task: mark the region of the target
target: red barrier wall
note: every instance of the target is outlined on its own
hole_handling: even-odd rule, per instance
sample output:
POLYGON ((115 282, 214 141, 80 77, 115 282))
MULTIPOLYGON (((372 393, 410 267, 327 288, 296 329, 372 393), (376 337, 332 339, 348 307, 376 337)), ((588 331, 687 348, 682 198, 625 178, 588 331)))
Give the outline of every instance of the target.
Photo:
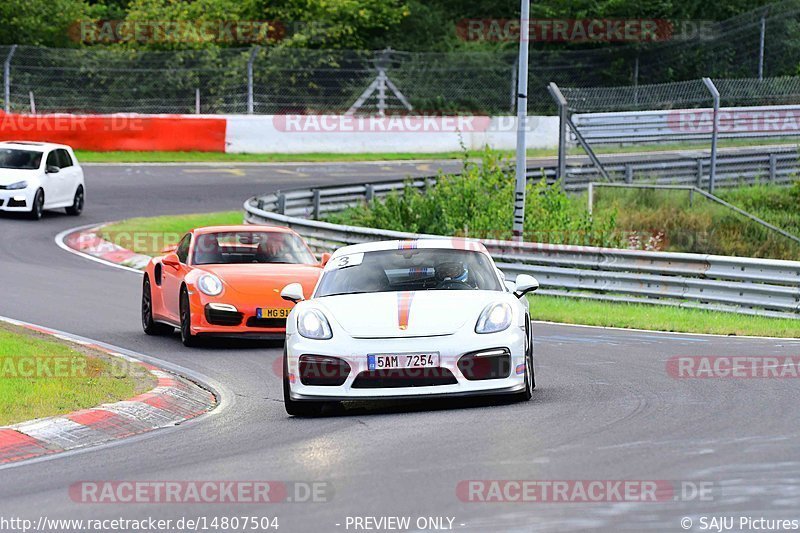
POLYGON ((224 152, 227 120, 223 118, 204 117, 196 118, 180 115, 160 115, 156 116, 129 114, 101 115, 71 115, 67 114, 37 115, 5 114, 0 111, 0 139, 56 142, 69 145, 76 149, 103 151, 201 151, 224 152))

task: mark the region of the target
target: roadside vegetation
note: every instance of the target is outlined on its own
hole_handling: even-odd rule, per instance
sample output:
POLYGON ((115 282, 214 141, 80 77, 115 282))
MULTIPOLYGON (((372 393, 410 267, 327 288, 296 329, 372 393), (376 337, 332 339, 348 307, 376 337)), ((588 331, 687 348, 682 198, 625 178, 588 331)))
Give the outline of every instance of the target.
MULTIPOLYGON (((723 206, 687 191, 645 190, 639 189, 601 189, 596 190, 595 216, 603 217, 616 216, 616 230, 629 234, 629 247, 644 248, 668 251, 796 260, 800 259, 800 247, 798 243, 723 206)), ((717 190, 717 195, 732 204, 796 236, 800 236, 800 181, 789 187, 762 185, 717 190)), ((580 199, 586 203, 585 195, 580 199)))
POLYGON ((530 296, 532 319, 537 320, 586 325, 691 333, 703 333, 741 336, 745 335, 796 338, 800 328, 798 320, 773 318, 659 305, 606 302, 583 299, 537 295, 530 296))
MULTIPOLYGON (((800 259, 800 247, 793 241, 726 208, 687 191, 628 189, 597 189, 593 213, 589 214, 586 194, 569 195, 557 183, 548 185, 543 179, 528 185, 526 204, 525 241, 551 243, 785 259, 800 259)), ((511 235, 514 182, 509 161, 501 153, 485 151, 479 163, 467 161, 462 175, 441 175, 437 183, 422 192, 410 186, 369 205, 364 204, 327 216, 329 222, 414 232, 500 239, 509 239, 511 235)), ((790 187, 763 185, 718 190, 722 198, 791 233, 800 235, 800 182, 790 187)))
POLYGON ((0 322, 0 426, 33 419, 63 414, 112 402, 124 400, 151 389, 157 384, 155 378, 141 366, 134 366, 96 350, 55 340, 52 337, 0 322))
POLYGON ((175 245, 186 232, 197 227, 220 225, 237 225, 242 223, 244 214, 240 211, 226 211, 213 213, 131 218, 108 225, 102 228, 100 236, 106 240, 140 254, 155 256, 160 255, 164 247, 175 245))

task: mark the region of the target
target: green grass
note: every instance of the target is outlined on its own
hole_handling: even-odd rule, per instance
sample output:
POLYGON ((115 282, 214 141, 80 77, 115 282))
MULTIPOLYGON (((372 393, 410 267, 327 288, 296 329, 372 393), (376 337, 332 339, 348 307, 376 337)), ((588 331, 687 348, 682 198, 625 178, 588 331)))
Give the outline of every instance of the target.
POLYGON ((5 324, 0 324, 0 426, 33 419, 63 414, 112 402, 128 399, 155 386, 156 380, 142 367, 132 367, 101 352, 54 340, 48 336, 5 324), (49 368, 55 375, 47 375, 42 371, 33 371, 34 375, 27 374, 33 366, 46 361, 50 362, 39 368, 49 368), (74 371, 60 371, 53 361, 58 361, 74 371))
MULTIPOLYGON (((103 152, 79 150, 75 152, 81 162, 92 163, 128 163, 149 162, 156 163, 179 162, 226 162, 230 163, 245 162, 341 162, 364 161, 398 161, 420 159, 426 160, 463 158, 466 154, 461 151, 426 153, 395 152, 377 153, 278 153, 259 154, 253 153, 187 152, 143 151, 115 151, 103 152)), ((677 143, 636 145, 607 145, 593 147, 596 153, 606 154, 678 150, 698 150, 709 149, 709 142, 691 143, 677 143)), ((719 147, 734 147, 782 144, 797 144, 784 139, 723 139, 719 141, 719 147)), ((527 153, 528 157, 551 157, 557 154, 557 149, 529 149, 527 153)), ((584 155, 583 151, 579 146, 569 149, 570 155, 584 155)), ((482 151, 469 151, 466 156, 475 158, 480 157, 482 151)), ((505 156, 513 156, 513 151, 500 151, 505 156)))
MULTIPOLYGON (((657 236, 652 248, 666 251, 796 260, 800 259, 800 245, 793 241, 727 208, 695 194, 690 203, 690 193, 686 191, 599 188, 595 194, 595 217, 615 216, 616 230, 640 234, 643 247, 651 236, 657 236)), ((800 236, 800 182, 791 187, 783 187, 767 185, 749 186, 719 190, 718 195, 729 202, 792 234, 800 236)), ((579 202, 586 202, 585 194, 575 198, 579 202)))
POLYGON ((229 211, 203 214, 196 214, 133 218, 114 223, 104 227, 101 232, 101 236, 105 239, 137 253, 153 256, 160 255, 161 251, 165 246, 177 244, 180 237, 188 231, 197 227, 220 225, 237 225, 243 223, 243 213, 239 211, 229 211))
POLYGON ((800 336, 800 320, 772 318, 658 305, 605 302, 584 299, 534 295, 530 297, 532 317, 537 320, 610 327, 629 328, 688 333, 705 333, 727 335, 743 335, 794 338, 800 336))

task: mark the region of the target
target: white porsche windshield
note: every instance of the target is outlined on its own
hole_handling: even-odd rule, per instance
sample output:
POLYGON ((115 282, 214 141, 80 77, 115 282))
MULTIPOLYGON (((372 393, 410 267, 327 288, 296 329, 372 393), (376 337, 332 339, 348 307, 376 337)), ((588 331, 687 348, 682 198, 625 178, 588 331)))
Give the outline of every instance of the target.
POLYGON ((481 252, 446 249, 402 249, 378 251, 339 256, 331 261, 320 282, 314 297, 377 292, 429 290, 503 290, 490 259, 481 252))

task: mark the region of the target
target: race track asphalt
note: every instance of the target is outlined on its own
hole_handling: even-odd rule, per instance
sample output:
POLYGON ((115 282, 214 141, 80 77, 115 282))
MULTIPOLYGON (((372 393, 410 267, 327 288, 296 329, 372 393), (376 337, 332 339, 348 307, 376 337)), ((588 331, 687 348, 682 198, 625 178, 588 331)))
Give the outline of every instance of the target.
POLYGON ((99 340, 165 360, 209 376, 222 385, 230 402, 225 408, 195 423, 119 443, 0 470, 0 518, 160 518, 239 516, 278 516, 281 531, 345 531, 347 516, 455 516, 454 529, 470 531, 682 531, 680 519, 705 515, 800 518, 800 427, 798 381, 791 379, 674 379, 667 374, 665 361, 674 355, 800 355, 800 341, 675 335, 535 324, 537 390, 529 404, 505 404, 483 400, 359 406, 319 419, 290 419, 283 410, 280 380, 273 369, 282 347, 273 343, 220 343, 200 349, 185 349, 177 339, 144 336, 139 321, 140 276, 91 262, 57 248, 52 239, 61 231, 79 225, 137 216, 235 209, 249 196, 292 186, 353 182, 435 172, 435 163, 166 166, 87 165, 87 210, 80 219, 50 213, 39 223, 0 215, 0 314, 99 340), (81 480, 249 480, 326 481, 334 490, 328 503, 236 504, 82 504, 70 500, 68 486, 81 480), (713 501, 672 501, 652 503, 462 503, 455 493, 460 480, 657 480, 711 482, 713 501))

